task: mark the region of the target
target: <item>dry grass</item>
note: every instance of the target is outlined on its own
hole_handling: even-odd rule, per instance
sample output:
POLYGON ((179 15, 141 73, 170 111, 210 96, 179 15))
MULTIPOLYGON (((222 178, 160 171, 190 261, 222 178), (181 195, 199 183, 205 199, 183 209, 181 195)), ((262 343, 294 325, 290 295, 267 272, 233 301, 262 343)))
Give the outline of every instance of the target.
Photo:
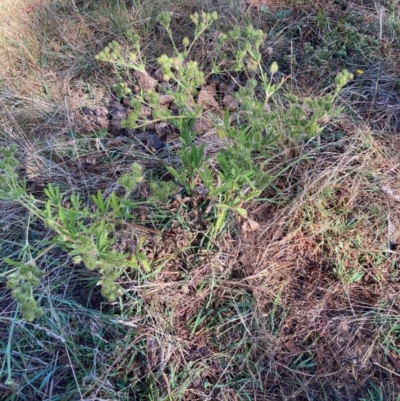
MULTIPOLYGON (((201 2, 167 2, 109 1, 5 0, 0 7, 0 143, 17 143, 22 175, 28 178, 28 190, 40 197, 47 183, 60 184, 66 196, 71 193, 92 194, 101 188, 106 195, 117 189, 116 178, 136 160, 144 166, 148 177, 159 174, 160 158, 126 139, 102 138, 81 114, 81 108, 105 105, 117 72, 96 62, 93 57, 114 38, 130 49, 128 23, 140 33, 151 68, 158 52, 168 51, 169 42, 153 18, 164 7, 173 12, 176 38, 183 37, 190 28, 187 15, 203 8, 221 12, 218 29, 251 21, 269 33, 265 46, 273 49, 269 59, 277 59, 284 73, 292 76, 289 86, 295 93, 318 96, 339 69, 363 70, 340 96, 346 111, 318 138, 278 154, 266 167, 276 180, 259 198, 246 206, 251 218, 260 226, 247 233, 240 218, 232 217, 224 236, 215 239, 190 204, 175 202, 152 214, 144 207, 144 219, 152 222, 153 231, 126 225, 120 229, 121 242, 135 243, 144 238, 144 251, 153 264, 153 272, 126 272, 121 281, 128 293, 121 303, 107 304, 100 294, 95 275, 75 265, 63 251, 48 253, 41 267, 47 272, 38 291, 45 315, 32 325, 20 319, 4 283, 0 283, 0 399, 5 400, 352 400, 398 400, 400 391, 400 286, 399 263, 400 230, 399 147, 400 95, 398 61, 400 18, 395 4, 387 1, 381 10, 369 1, 320 2, 324 15, 308 2, 201 2), (340 56, 341 38, 352 33, 361 41, 369 28, 378 42, 340 56), (322 55, 327 42, 330 52, 321 63, 305 51, 305 42, 311 43, 315 53, 322 55), (344 18, 351 18, 358 32, 352 32, 344 18), (15 388, 4 383, 10 374, 15 379, 15 388)), ((15 258, 34 248, 40 249, 53 234, 13 202, 0 203, 0 255, 15 258)), ((203 41, 196 50, 196 58, 205 65, 212 54, 212 44, 203 41)), ((150 190, 143 185, 141 196, 146 197, 150 190)), ((205 138, 210 149, 213 140, 205 138)))

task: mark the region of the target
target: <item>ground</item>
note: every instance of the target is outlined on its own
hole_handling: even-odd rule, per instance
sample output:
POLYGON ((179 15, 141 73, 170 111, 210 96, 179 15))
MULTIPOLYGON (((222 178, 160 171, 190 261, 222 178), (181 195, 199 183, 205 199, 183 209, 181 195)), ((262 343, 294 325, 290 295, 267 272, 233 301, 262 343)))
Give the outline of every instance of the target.
MULTIPOLYGON (((400 400, 400 10, 396 0, 308 1, 309 0, 243 1, 4 0, 0 6, 0 146, 16 145, 16 179, 25 182, 24 195, 18 199, 5 190, 8 181, 0 180, 0 400, 400 400), (195 23, 189 16, 202 11, 219 14, 191 49, 181 67, 183 72, 194 59, 206 79, 194 89, 195 95, 180 108, 176 86, 159 69, 158 56, 173 56, 172 38, 182 53, 184 37, 193 38, 195 23), (212 62, 219 60, 218 37, 234 28, 251 25, 265 33, 260 46, 261 70, 252 69, 251 56, 234 72, 235 47, 227 45, 226 72, 211 73, 212 62), (259 83, 264 73, 270 83, 279 86, 261 115, 277 112, 279 122, 271 122, 279 135, 262 148, 256 146, 273 134, 256 128, 257 118, 248 119, 237 93, 253 79, 259 83), (12 275, 33 264, 42 272, 30 296, 43 313, 31 320, 13 292, 12 275), (120 64, 97 56, 115 40, 126 60, 140 41, 145 73, 122 68, 120 64), (318 109, 328 103, 326 96, 334 93, 335 77, 346 69, 352 76, 334 100, 333 116, 322 115, 317 135, 305 133, 310 127, 297 121, 310 121, 318 109), (83 250, 82 236, 97 244, 101 229, 107 234, 102 249, 113 257, 103 270, 83 250), (233 163, 226 172, 220 154, 245 160, 246 149, 252 145, 251 161, 240 182, 233 163), (184 137, 185 125, 170 124, 171 117, 186 116, 193 136, 184 137), (128 127, 124 121, 134 114, 142 122, 128 127), (156 118, 154 104, 160 105, 159 113, 172 113, 168 118, 156 118), (101 205, 115 194, 119 207, 101 205), (290 94, 300 99, 288 115, 290 94), (197 107, 201 116, 187 117, 188 109, 197 107), (170 19, 171 37, 163 26, 167 13, 170 19), (229 126, 239 137, 223 135, 229 126), (76 210, 74 195, 79 194, 82 202, 76 210), (311 100, 326 99, 324 105, 312 105, 311 100), (75 210, 78 223, 74 226, 71 210, 75 210), (46 201, 52 214, 44 217, 46 201), (49 185, 61 193, 49 195, 49 185), (209 186, 205 172, 212 171, 209 186), (197 148, 205 152, 196 160, 197 148), (299 109, 305 118, 294 118, 299 109)), ((250 112, 259 106, 250 102, 250 112)))

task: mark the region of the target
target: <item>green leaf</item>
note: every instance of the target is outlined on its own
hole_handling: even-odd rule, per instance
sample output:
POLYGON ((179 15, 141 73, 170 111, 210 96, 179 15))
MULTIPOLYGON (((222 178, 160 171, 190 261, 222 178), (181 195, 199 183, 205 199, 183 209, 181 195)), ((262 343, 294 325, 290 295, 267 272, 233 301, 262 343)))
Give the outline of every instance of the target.
POLYGON ((355 272, 351 277, 349 281, 352 283, 357 282, 361 280, 363 278, 364 274, 363 272, 355 272))
POLYGON ((73 208, 76 211, 80 211, 85 212, 85 208, 84 207, 82 211, 82 205, 79 194, 72 194, 70 198, 73 208))
POLYGON ((104 204, 103 194, 101 190, 98 190, 97 195, 92 195, 92 199, 95 204, 99 210, 100 212, 105 213, 107 210, 105 203, 104 204))
POLYGON ((234 184, 233 182, 229 182, 225 184, 210 191, 210 195, 212 196, 216 195, 220 193, 226 193, 232 190, 234 186, 234 184))
POLYGON ((116 211, 120 208, 120 204, 118 196, 114 193, 116 192, 112 192, 110 198, 110 203, 114 211, 116 211))
POLYGON ((258 190, 254 190, 256 191, 253 191, 244 196, 242 200, 244 202, 246 202, 260 195, 262 191, 258 190))
POLYGON ((4 256, 3 261, 6 263, 11 266, 20 266, 21 264, 21 262, 18 262, 10 259, 6 257, 5 258, 4 256))
POLYGON ((180 183, 186 186, 187 185, 186 178, 186 174, 183 170, 182 175, 175 169, 171 166, 167 166, 167 169, 170 174, 180 183))
POLYGON ((142 252, 138 252, 140 253, 136 253, 136 257, 140 263, 141 263, 144 268, 146 272, 150 272, 151 270, 151 265, 148 260, 147 256, 142 252))
POLYGON ((228 209, 230 208, 225 205, 217 205, 215 206, 221 209, 222 209, 218 216, 216 223, 214 227, 214 231, 217 233, 218 233, 224 224, 226 219, 228 209))
POLYGON ((59 191, 60 189, 58 185, 56 186, 49 184, 47 188, 44 189, 44 191, 49 200, 54 204, 58 204, 61 203, 62 199, 62 198, 59 191))
POLYGON ((234 210, 242 217, 246 219, 248 218, 248 216, 247 212, 244 208, 238 207, 236 207, 232 210, 234 210))
POLYGON ((223 120, 224 124, 224 126, 225 130, 229 130, 230 126, 230 112, 228 108, 225 111, 223 120))
POLYGON ((62 206, 60 205, 59 204, 58 211, 58 215, 60 219, 60 221, 64 227, 68 227, 68 221, 64 210, 62 206))
POLYGON ((208 190, 210 192, 213 185, 213 181, 211 172, 210 168, 206 165, 204 165, 202 169, 203 170, 199 170, 198 173, 204 184, 208 190))

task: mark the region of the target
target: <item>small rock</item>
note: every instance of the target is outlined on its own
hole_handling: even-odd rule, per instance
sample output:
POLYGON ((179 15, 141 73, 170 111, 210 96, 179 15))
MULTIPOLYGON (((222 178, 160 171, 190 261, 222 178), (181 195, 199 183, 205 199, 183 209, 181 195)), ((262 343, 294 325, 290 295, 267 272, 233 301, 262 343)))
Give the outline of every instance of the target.
POLYGON ((102 129, 107 129, 109 124, 108 115, 108 110, 104 107, 99 107, 96 109, 92 109, 88 107, 81 107, 81 112, 87 117, 87 121, 91 123, 93 125, 102 129))
POLYGON ((156 135, 152 132, 148 131, 144 131, 144 132, 138 135, 137 137, 148 149, 152 151, 159 152, 164 146, 164 142, 156 135))
POLYGON ((192 127, 192 129, 194 132, 203 133, 208 131, 212 126, 212 125, 208 120, 203 117, 199 117, 201 118, 196 119, 192 127))
POLYGON ((90 108, 85 106, 86 107, 81 107, 81 109, 80 109, 83 114, 87 116, 93 116, 95 114, 93 109, 90 108))
POLYGON ((164 146, 164 142, 157 136, 153 134, 149 134, 147 138, 147 147, 157 152, 161 150, 164 146))
POLYGON ((227 93, 224 97, 222 101, 223 106, 225 107, 230 111, 236 111, 238 108, 238 103, 235 99, 231 94, 227 93))
POLYGON ((102 106, 100 106, 94 110, 94 114, 98 117, 103 118, 108 118, 109 113, 106 107, 102 106))
POLYGON ((214 109, 219 109, 219 105, 215 98, 216 93, 215 86, 208 85, 208 86, 202 88, 199 93, 198 96, 197 104, 203 108, 203 110, 214 109))
POLYGON ((153 73, 153 77, 159 82, 165 81, 164 80, 164 74, 161 68, 159 68, 153 73))
POLYGON ((121 102, 117 101, 113 96, 109 101, 107 107, 108 110, 115 109, 123 109, 123 106, 119 103, 121 102))
POLYGON ((130 98, 127 97, 123 97, 121 100, 121 104, 125 107, 130 107, 130 98))
POLYGON ((201 185, 197 185, 192 189, 191 194, 191 196, 197 198, 195 199, 200 199, 202 200, 206 198, 209 192, 207 188, 205 186, 201 185))
POLYGON ((165 95, 161 95, 159 99, 159 104, 162 106, 168 105, 169 106, 174 100, 175 99, 171 96, 166 94, 165 95))
POLYGON ((224 82, 220 82, 218 86, 218 91, 221 93, 227 93, 228 91, 228 85, 224 82))
POLYGON ((167 137, 170 130, 167 123, 166 122, 163 122, 155 124, 155 129, 157 134, 159 138, 164 139, 167 137))
POLYGON ((109 120, 108 118, 100 117, 96 117, 96 121, 100 128, 104 129, 108 129, 109 125, 109 120))
POLYGON ((141 89, 145 91, 151 90, 155 89, 158 83, 156 79, 153 78, 148 74, 144 72, 139 71, 135 71, 133 75, 136 79, 141 89))
POLYGON ((136 84, 132 85, 127 86, 131 89, 131 90, 133 94, 138 94, 140 91, 140 86, 136 84))
POLYGON ((152 112, 150 107, 146 106, 142 106, 141 109, 141 116, 145 118, 147 118, 151 116, 152 112))
POLYGON ((126 109, 122 107, 123 108, 113 109, 110 111, 111 119, 112 120, 116 120, 121 121, 126 118, 127 114, 127 113, 126 109))
POLYGON ((112 119, 109 123, 109 124, 108 128, 111 135, 116 136, 120 136, 123 132, 122 133, 123 129, 121 126, 121 124, 120 120, 112 119))
POLYGON ((121 121, 127 118, 127 110, 118 102, 113 100, 109 102, 108 108, 109 114, 110 119, 108 127, 110 133, 115 136, 123 135, 123 129, 121 126, 121 121))

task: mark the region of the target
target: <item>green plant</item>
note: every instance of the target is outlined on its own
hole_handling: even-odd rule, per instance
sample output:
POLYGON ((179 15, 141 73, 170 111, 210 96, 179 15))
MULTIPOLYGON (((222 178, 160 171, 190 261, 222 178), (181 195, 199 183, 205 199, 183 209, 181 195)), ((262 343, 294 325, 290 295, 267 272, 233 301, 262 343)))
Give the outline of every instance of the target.
MULTIPOLYGON (((318 99, 299 98, 289 93, 284 94, 286 107, 277 107, 273 101, 275 94, 284 85, 285 79, 276 84, 272 78, 278 71, 278 63, 272 62, 268 72, 264 69, 260 47, 265 34, 250 25, 245 28, 234 28, 216 42, 221 56, 211 65, 210 74, 233 71, 243 71, 250 76, 245 84, 234 95, 239 106, 235 122, 227 109, 222 119, 210 118, 220 138, 227 138, 226 147, 217 154, 212 163, 205 151, 205 146, 196 144, 197 133, 192 129, 195 120, 203 117, 202 105, 196 102, 196 96, 209 77, 195 61, 188 60, 194 44, 217 18, 217 14, 196 13, 190 17, 195 27, 193 39, 184 38, 181 51, 173 41, 170 14, 163 11, 159 17, 160 24, 166 29, 175 50, 175 56, 163 55, 157 59, 165 80, 173 83, 157 92, 153 80, 146 71, 146 65, 137 34, 132 37, 134 51, 126 57, 118 42, 113 42, 98 55, 96 59, 111 63, 122 71, 135 70, 138 82, 151 82, 134 95, 125 82, 118 83, 116 89, 119 97, 128 97, 131 109, 123 125, 128 128, 141 128, 154 121, 165 121, 179 129, 181 148, 177 151, 183 165, 179 168, 167 167, 169 172, 188 194, 200 182, 207 188, 209 201, 215 217, 211 234, 220 233, 230 210, 247 219, 247 214, 244 204, 261 193, 272 180, 263 168, 272 153, 282 146, 291 146, 302 139, 318 135, 331 118, 340 112, 333 104, 343 86, 353 77, 345 70, 336 77, 336 90, 318 99), (177 114, 159 104, 161 95, 168 95, 177 109, 177 114), (151 109, 152 117, 142 114, 143 105, 151 109), (227 42, 231 47, 225 48, 227 42), (233 44, 236 50, 232 53, 233 44)), ((149 264, 144 254, 139 251, 133 256, 116 251, 116 223, 130 219, 137 205, 130 196, 143 179, 141 167, 135 162, 130 171, 118 180, 126 192, 122 197, 112 193, 106 200, 101 191, 92 197, 92 204, 77 194, 65 197, 58 186, 50 185, 44 190, 47 200, 40 200, 27 193, 24 180, 19 180, 16 170, 18 163, 14 155, 16 148, 2 149, 1 199, 19 202, 36 218, 41 219, 55 234, 51 241, 51 247, 57 246, 67 251, 75 263, 83 263, 88 269, 99 271, 103 295, 111 301, 122 295, 122 289, 115 283, 124 268, 142 266, 149 270, 149 264)), ((30 321, 40 314, 33 297, 33 288, 39 284, 40 270, 35 263, 44 253, 37 250, 35 257, 30 254, 21 261, 5 260, 15 268, 9 278, 9 285, 15 298, 21 303, 24 316, 30 321)), ((173 191, 172 184, 163 184, 167 194, 163 196, 153 187, 153 199, 166 200, 173 191)))
POLYGON ((334 70, 339 66, 351 68, 355 65, 364 64, 365 60, 370 58, 372 54, 376 54, 379 50, 379 40, 375 37, 370 35, 371 25, 364 24, 360 24, 360 16, 356 13, 351 12, 345 17, 334 19, 330 13, 320 9, 317 15, 312 18, 312 29, 306 33, 307 40, 304 44, 304 51, 309 64, 319 67, 326 67, 327 69, 334 70), (313 37, 313 33, 318 35, 313 37))
POLYGON ((382 386, 378 386, 372 382, 369 382, 371 388, 369 389, 368 390, 368 398, 361 398, 360 401, 383 401, 385 398, 383 391, 382 386))
POLYGON ((100 189, 97 194, 92 196, 92 205, 85 204, 78 194, 73 194, 67 199, 60 191, 60 187, 49 184, 44 191, 47 199, 42 201, 27 193, 25 181, 19 178, 16 171, 18 164, 15 154, 16 148, 12 146, 8 148, 0 148, 2 159, 0 166, 0 199, 17 202, 24 206, 32 216, 44 222, 55 234, 46 249, 41 251, 37 250, 25 253, 22 260, 12 260, 4 258, 5 263, 13 268, 7 272, 8 283, 12 296, 20 303, 23 316, 26 320, 33 320, 42 313, 33 296, 33 289, 39 285, 39 279, 43 272, 38 268, 37 263, 49 250, 57 246, 68 252, 75 264, 83 263, 88 269, 98 271, 101 277, 98 284, 102 286, 102 293, 108 300, 113 301, 122 294, 122 289, 115 283, 125 267, 138 268, 140 264, 148 269, 150 265, 139 249, 134 256, 117 252, 115 248, 116 236, 116 219, 129 220, 137 205, 128 198, 143 179, 141 168, 137 163, 132 164, 131 171, 122 176, 119 180, 120 185, 126 190, 124 196, 118 196, 113 192, 106 200, 100 189))
MULTIPOLYGON (((190 60, 191 50, 196 42, 217 18, 217 14, 196 13, 190 17, 195 27, 192 41, 185 36, 180 50, 174 41, 171 28, 171 15, 167 12, 162 12, 157 20, 166 30, 175 50, 175 56, 162 55, 157 60, 165 81, 171 84, 157 87, 143 88, 140 93, 134 94, 128 91, 126 83, 118 83, 120 96, 127 96, 130 100, 131 109, 124 123, 125 127, 138 129, 156 121, 164 121, 176 127, 180 133, 181 148, 177 151, 182 163, 182 168, 166 167, 171 175, 189 193, 200 180, 209 192, 208 198, 213 202, 218 211, 215 224, 217 233, 226 218, 227 210, 233 210, 246 217, 245 211, 241 206, 245 201, 257 196, 272 181, 263 168, 272 153, 282 146, 291 147, 303 139, 319 135, 332 118, 342 111, 333 105, 340 91, 353 77, 346 69, 336 77, 336 87, 334 92, 316 99, 297 97, 290 93, 285 94, 285 108, 277 107, 273 101, 274 96, 283 86, 286 79, 274 84, 274 76, 278 71, 278 64, 274 61, 267 72, 263 64, 261 46, 266 34, 250 25, 244 28, 236 27, 225 34, 220 34, 216 43, 218 56, 208 69, 209 73, 202 71, 197 62, 190 60), (211 168, 204 145, 195 145, 197 133, 192 128, 196 119, 204 118, 202 107, 196 100, 199 89, 206 84, 209 78, 242 71, 249 75, 249 79, 234 95, 239 107, 233 120, 229 110, 225 111, 223 119, 208 118, 216 129, 219 137, 227 139, 227 146, 217 154, 211 168), (178 111, 177 115, 159 104, 161 95, 168 95, 178 111), (143 106, 151 108, 151 117, 141 115, 143 106)), ((97 60, 111 63, 120 69, 134 70, 147 80, 152 79, 146 71, 146 64, 137 38, 134 52, 125 57, 118 42, 113 42, 97 56, 97 60)))

